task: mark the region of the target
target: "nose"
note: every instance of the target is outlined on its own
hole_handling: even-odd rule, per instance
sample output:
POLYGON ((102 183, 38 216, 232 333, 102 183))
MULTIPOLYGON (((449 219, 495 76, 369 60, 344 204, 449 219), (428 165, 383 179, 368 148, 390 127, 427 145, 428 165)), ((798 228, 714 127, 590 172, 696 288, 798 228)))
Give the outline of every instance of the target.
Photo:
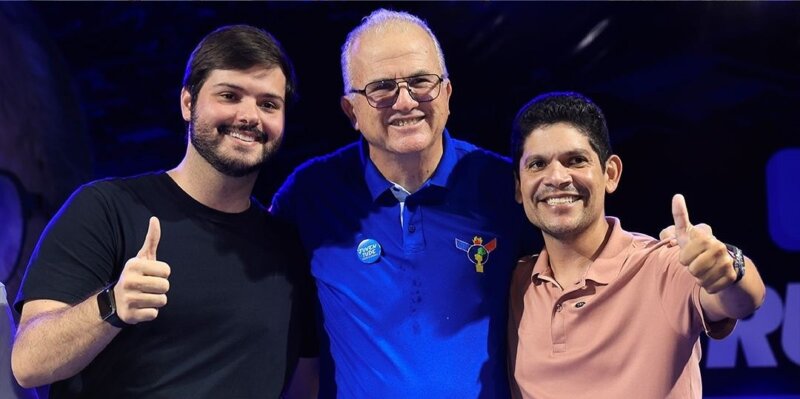
POLYGON ((547 167, 544 174, 543 183, 548 186, 563 189, 571 185, 572 181, 571 175, 568 168, 563 165, 559 162, 551 162, 547 167))
POLYGON ((393 104, 392 108, 399 111, 408 111, 416 108, 419 104, 411 95, 411 90, 407 83, 403 82, 398 84, 398 97, 394 104, 393 104))
POLYGON ((258 106, 255 100, 244 100, 239 103, 237 108, 237 112, 236 117, 237 122, 246 125, 253 125, 258 123, 259 119, 259 113, 258 106))

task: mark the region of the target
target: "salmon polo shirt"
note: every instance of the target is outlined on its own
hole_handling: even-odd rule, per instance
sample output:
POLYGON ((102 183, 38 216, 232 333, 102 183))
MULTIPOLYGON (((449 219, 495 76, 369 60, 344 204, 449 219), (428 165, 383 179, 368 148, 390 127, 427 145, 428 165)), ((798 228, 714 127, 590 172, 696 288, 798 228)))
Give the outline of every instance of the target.
POLYGON ((644 235, 624 231, 617 218, 607 217, 612 233, 597 259, 591 264, 582 280, 562 288, 553 277, 547 251, 520 260, 512 281, 510 329, 510 367, 519 389, 515 394, 525 398, 702 398, 699 364, 701 353, 699 334, 704 331, 713 338, 723 338, 733 330, 736 321, 728 319, 713 323, 705 322, 699 299, 700 288, 695 279, 678 260, 679 247, 669 248, 666 243, 644 235))

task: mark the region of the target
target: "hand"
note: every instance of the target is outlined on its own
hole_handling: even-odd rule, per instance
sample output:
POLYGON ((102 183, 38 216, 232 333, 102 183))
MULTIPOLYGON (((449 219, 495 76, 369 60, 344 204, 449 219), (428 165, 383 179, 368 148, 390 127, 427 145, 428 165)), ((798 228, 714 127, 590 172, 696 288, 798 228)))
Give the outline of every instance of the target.
POLYGON ((169 289, 169 280, 170 268, 168 264, 156 260, 156 253, 160 238, 160 223, 157 217, 151 217, 149 221, 149 227, 142 247, 136 257, 129 259, 126 263, 118 281, 114 288, 114 292, 118 316, 123 321, 129 324, 136 324, 140 322, 154 320, 158 315, 159 309, 167 303, 166 293, 169 289))
POLYGON ((715 238, 710 231, 692 226, 688 215, 688 211, 684 197, 680 194, 676 194, 672 201, 672 211, 674 222, 675 237, 680 248, 679 260, 697 280, 698 284, 711 294, 715 293, 731 285, 736 280, 736 273, 733 267, 733 260, 729 254, 726 245, 715 238))
MULTIPOLYGON (((660 231, 659 237, 660 240, 665 240, 669 238, 668 247, 673 247, 678 245, 675 229, 675 225, 671 225, 660 231)), ((711 235, 713 234, 712 228, 707 224, 701 223, 693 226, 693 228, 701 230, 711 235)))

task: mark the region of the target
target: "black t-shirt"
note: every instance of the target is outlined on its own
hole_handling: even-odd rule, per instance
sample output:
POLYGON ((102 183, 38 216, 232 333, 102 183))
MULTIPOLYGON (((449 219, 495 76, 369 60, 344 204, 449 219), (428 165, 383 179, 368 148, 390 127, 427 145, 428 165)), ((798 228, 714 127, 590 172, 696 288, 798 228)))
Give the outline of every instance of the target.
POLYGON ((185 193, 167 174, 162 172, 130 178, 102 180, 85 185, 75 192, 47 227, 32 257, 15 306, 19 311, 24 301, 47 298, 75 305, 117 279, 126 261, 135 256, 142 245, 151 215, 158 217, 161 225, 161 236, 156 259, 168 263, 171 268, 168 302, 155 320, 127 327, 82 371, 74 377, 52 384, 50 398, 277 398, 293 369, 298 356, 316 356, 314 333, 314 292, 307 261, 291 228, 271 217, 265 208, 255 201, 247 211, 236 214, 223 213, 200 204, 185 193))

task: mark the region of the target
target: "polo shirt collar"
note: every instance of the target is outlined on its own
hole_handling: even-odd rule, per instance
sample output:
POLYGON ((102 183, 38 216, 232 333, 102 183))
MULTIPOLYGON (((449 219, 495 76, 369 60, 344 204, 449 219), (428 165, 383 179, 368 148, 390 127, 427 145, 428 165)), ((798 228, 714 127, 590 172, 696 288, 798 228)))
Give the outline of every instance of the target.
MULTIPOLYGON (((585 279, 594 281, 600 284, 607 284, 619 274, 630 252, 631 245, 634 237, 631 233, 622 230, 621 224, 618 218, 612 217, 606 217, 606 221, 611 225, 612 230, 608 241, 600 254, 590 266, 587 271, 585 279)), ((549 256, 544 248, 535 263, 532 273, 532 282, 536 283, 537 279, 541 279, 554 281, 552 270, 549 265, 549 256)))
MULTIPOLYGON (((443 154, 431 178, 423 184, 419 191, 431 186, 435 186, 446 188, 447 182, 457 163, 458 159, 454 143, 447 130, 445 129, 442 135, 443 145, 443 154)), ((369 157, 369 146, 363 136, 359 142, 361 162, 364 169, 364 178, 369 191, 374 201, 389 190, 394 184, 386 179, 381 173, 369 157)))
POLYGON ((634 237, 631 233, 624 231, 618 218, 612 217, 606 217, 607 222, 612 225, 612 231, 607 243, 597 258, 588 269, 586 276, 586 280, 592 280, 601 284, 607 284, 619 274, 630 252, 631 245, 634 237))

